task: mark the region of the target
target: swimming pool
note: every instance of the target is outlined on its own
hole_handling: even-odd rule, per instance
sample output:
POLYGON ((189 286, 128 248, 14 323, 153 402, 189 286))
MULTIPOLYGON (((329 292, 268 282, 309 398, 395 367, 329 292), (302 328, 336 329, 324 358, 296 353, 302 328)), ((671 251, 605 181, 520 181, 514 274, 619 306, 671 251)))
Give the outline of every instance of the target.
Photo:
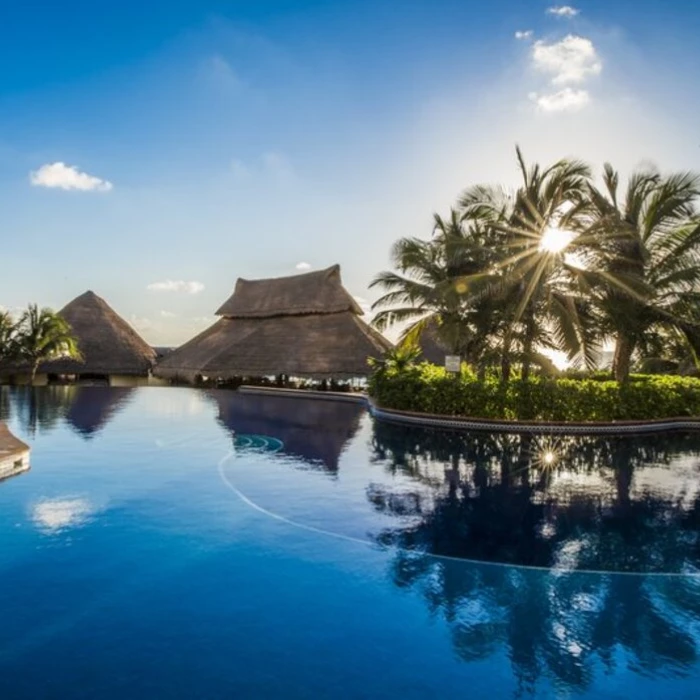
POLYGON ((282 697, 289 698, 552 697, 696 697, 700 686, 700 509, 700 434, 613 438, 558 438, 461 434, 376 423, 356 404, 173 388, 56 387, 0 390, 0 412, 16 435, 31 444, 31 471, 0 483, 0 698, 282 697))

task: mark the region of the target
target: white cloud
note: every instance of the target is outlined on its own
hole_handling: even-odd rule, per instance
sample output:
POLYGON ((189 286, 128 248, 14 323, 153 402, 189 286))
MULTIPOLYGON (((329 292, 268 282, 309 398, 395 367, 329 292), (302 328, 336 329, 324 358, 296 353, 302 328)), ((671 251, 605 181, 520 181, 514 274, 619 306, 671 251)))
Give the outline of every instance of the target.
POLYGON ((150 291, 165 292, 184 292, 190 294, 195 294, 199 293, 205 289, 205 285, 197 281, 171 280, 149 283, 146 288, 150 291))
POLYGON ((355 295, 353 298, 357 303, 365 314, 371 313, 371 303, 364 298, 360 296, 355 295))
POLYGON ((113 189, 113 183, 80 171, 74 166, 69 166, 60 161, 42 165, 38 170, 30 172, 30 181, 32 185, 67 190, 107 192, 113 189))
POLYGON ((174 318, 178 315, 174 313, 166 310, 161 310, 159 315, 163 318, 174 318))
POLYGON ((131 315, 130 320, 131 325, 137 330, 141 332, 152 330, 154 329, 154 323, 149 319, 144 317, 140 317, 135 315, 131 315))
POLYGON ((580 14, 580 10, 571 6, 563 5, 565 6, 554 6, 547 9, 547 14, 553 15, 558 17, 567 18, 572 18, 580 14))
POLYGON ((552 84, 559 85, 583 82, 586 78, 600 74, 602 70, 602 64, 595 47, 589 38, 569 34, 559 41, 551 43, 541 40, 535 42, 532 49, 532 58, 535 68, 540 71, 552 75, 552 84))
POLYGON ((83 498, 69 498, 67 499, 51 499, 42 501, 34 505, 32 509, 32 519, 39 528, 51 533, 59 532, 69 527, 75 527, 85 523, 95 510, 89 501, 83 498))
POLYGON ((307 271, 311 269, 311 265, 307 262, 299 262, 295 267, 296 270, 303 272, 307 271))
POLYGON ((534 34, 532 30, 528 30, 526 31, 516 31, 514 35, 516 40, 530 40, 534 34))
POLYGON ((577 111, 587 106, 590 102, 590 96, 587 90, 575 89, 568 87, 560 91, 553 93, 540 95, 536 93, 530 94, 530 99, 535 102, 541 111, 548 112, 577 111))

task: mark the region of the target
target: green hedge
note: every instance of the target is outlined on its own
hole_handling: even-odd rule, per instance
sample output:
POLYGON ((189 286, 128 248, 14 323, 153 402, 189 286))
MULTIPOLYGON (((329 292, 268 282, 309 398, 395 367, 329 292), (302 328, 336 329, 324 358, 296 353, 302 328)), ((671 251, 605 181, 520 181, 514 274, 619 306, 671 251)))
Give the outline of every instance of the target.
POLYGON ((518 380, 503 384, 493 377, 480 382, 466 366, 459 375, 449 374, 444 368, 428 364, 419 364, 399 370, 382 368, 376 371, 369 381, 370 394, 379 406, 394 409, 456 416, 551 421, 608 421, 690 416, 700 416, 700 379, 659 375, 637 375, 625 385, 599 379, 535 378, 525 382, 518 380))

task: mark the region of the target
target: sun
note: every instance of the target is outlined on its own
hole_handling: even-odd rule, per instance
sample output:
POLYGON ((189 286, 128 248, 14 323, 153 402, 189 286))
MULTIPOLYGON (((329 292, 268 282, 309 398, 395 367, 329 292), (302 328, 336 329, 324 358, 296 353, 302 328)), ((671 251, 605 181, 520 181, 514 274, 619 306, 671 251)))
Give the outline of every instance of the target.
POLYGON ((571 232, 563 230, 555 226, 549 226, 544 230, 539 243, 539 247, 540 251, 553 254, 561 253, 571 242, 574 236, 571 232))

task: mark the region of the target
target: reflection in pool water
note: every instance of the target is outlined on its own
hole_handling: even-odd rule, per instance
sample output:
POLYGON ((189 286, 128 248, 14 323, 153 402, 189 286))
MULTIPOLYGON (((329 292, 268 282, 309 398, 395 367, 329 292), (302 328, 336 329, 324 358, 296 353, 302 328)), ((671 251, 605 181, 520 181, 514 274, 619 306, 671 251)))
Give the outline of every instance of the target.
POLYGON ((315 400, 244 396, 229 392, 147 388, 120 392, 101 387, 69 387, 70 391, 1 389, 0 412, 18 436, 31 442, 35 468, 20 479, 0 485, 0 600, 4 616, 0 634, 0 697, 424 697, 469 692, 474 697, 695 697, 700 664, 700 435, 680 434, 626 438, 544 438, 444 432, 374 423, 359 406, 315 400), (295 528, 252 509, 221 485, 216 467, 228 453, 223 474, 252 504, 307 529, 295 528))
POLYGON ((398 492, 380 481, 369 486, 368 496, 376 510, 414 518, 398 526, 388 527, 376 535, 379 542, 441 555, 530 566, 611 571, 700 573, 700 433, 626 437, 576 437, 549 439, 526 435, 473 434, 468 436, 377 423, 373 443, 375 459, 393 474, 400 472, 410 479, 410 488, 403 483, 398 492))

